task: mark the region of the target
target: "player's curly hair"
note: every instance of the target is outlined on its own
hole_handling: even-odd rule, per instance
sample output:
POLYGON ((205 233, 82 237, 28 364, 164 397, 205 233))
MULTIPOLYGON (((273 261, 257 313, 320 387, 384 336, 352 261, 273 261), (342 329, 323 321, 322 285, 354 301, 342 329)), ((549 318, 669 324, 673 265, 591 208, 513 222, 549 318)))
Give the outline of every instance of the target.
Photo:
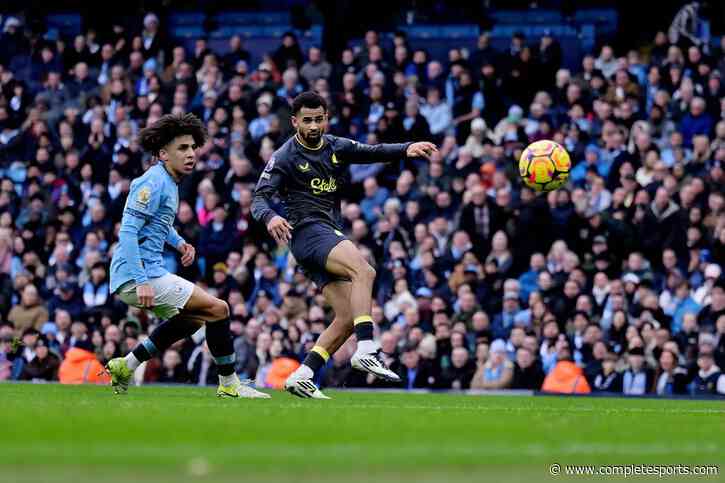
POLYGON ((305 107, 313 109, 320 107, 326 112, 328 111, 327 103, 323 97, 316 92, 312 91, 306 91, 301 93, 293 99, 292 106, 292 114, 297 115, 302 108, 305 107))
POLYGON ((156 122, 140 131, 138 137, 141 148, 155 156, 159 156, 159 151, 169 144, 177 137, 185 135, 191 135, 198 146, 202 146, 206 142, 208 135, 206 128, 200 119, 191 113, 179 115, 168 114, 163 116, 156 122))

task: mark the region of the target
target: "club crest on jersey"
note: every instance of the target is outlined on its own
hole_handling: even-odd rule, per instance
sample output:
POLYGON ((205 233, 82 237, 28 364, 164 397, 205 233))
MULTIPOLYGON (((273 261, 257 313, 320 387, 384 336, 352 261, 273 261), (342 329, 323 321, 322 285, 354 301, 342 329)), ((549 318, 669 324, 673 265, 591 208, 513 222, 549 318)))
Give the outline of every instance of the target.
POLYGON ((297 165, 297 168, 302 172, 306 172, 310 171, 311 168, 310 167, 309 162, 305 162, 307 163, 297 165))
POLYGON ((331 177, 327 180, 324 180, 320 178, 315 178, 311 180, 310 185, 313 191, 313 195, 319 195, 323 193, 332 193, 336 191, 337 187, 335 178, 331 177))
POLYGON ((140 204, 146 206, 149 204, 151 195, 151 191, 149 187, 145 186, 139 190, 136 201, 140 204))

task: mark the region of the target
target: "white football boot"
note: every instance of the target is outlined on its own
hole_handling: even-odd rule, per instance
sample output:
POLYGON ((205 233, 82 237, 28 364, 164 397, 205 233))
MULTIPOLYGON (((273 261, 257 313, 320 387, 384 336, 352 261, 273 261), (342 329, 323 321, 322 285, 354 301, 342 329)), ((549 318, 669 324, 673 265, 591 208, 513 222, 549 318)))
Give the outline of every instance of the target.
POLYGON ((313 381, 314 374, 311 368, 305 365, 301 365, 298 369, 289 376, 286 381, 284 386, 286 391, 300 398, 327 399, 331 399, 320 391, 313 381))
POLYGON ((381 379, 392 382, 400 382, 401 380, 399 376, 388 368, 382 357, 381 351, 376 344, 371 352, 368 344, 362 344, 358 343, 358 348, 351 359, 351 364, 353 368, 369 373, 381 379))
POLYGON ((248 380, 240 381, 235 373, 233 380, 229 385, 225 385, 220 382, 217 392, 217 396, 221 398, 270 398, 271 396, 266 393, 258 391, 251 386, 252 381, 248 380))

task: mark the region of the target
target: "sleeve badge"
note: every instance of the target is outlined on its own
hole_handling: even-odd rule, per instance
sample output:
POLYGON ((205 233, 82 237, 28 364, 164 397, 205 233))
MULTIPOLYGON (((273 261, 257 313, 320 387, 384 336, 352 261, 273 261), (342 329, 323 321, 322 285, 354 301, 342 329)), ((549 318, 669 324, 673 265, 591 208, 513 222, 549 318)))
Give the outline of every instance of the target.
POLYGON ((147 186, 143 186, 139 191, 137 195, 136 201, 140 204, 146 206, 149 204, 151 196, 151 191, 149 187, 147 186))

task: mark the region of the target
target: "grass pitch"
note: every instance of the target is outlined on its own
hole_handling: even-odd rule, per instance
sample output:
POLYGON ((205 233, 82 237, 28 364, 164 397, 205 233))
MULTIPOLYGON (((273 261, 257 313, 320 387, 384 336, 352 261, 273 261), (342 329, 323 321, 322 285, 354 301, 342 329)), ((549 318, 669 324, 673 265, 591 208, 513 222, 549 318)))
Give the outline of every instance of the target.
MULTIPOLYGON (((581 480, 585 477, 551 477, 548 469, 551 464, 722 464, 725 460, 725 401, 678 401, 635 399, 475 396, 440 394, 378 394, 329 391, 332 401, 301 400, 276 391, 271 400, 217 400, 214 388, 164 387, 132 388, 127 396, 114 396, 109 387, 11 384, 0 384, 0 481, 10 483, 60 483, 299 482, 444 482, 581 480)), ((701 477, 696 481, 724 481, 725 466, 718 477, 701 477)), ((627 481, 655 481, 631 477, 627 481)))

